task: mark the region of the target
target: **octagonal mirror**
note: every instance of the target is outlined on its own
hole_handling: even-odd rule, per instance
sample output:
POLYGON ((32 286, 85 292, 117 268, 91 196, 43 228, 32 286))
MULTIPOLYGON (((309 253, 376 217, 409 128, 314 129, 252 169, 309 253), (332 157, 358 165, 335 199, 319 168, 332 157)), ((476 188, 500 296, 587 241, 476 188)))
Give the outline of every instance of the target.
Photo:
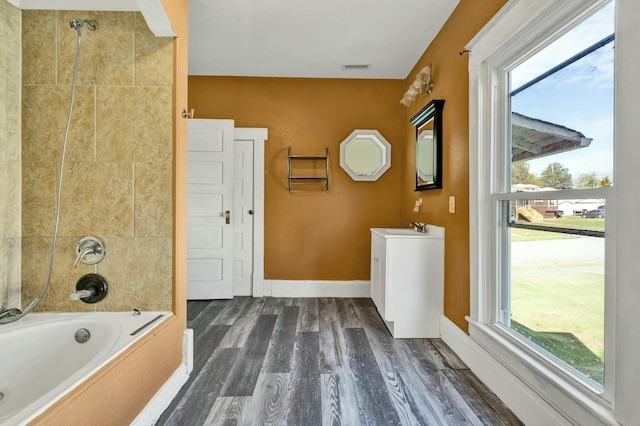
POLYGON ((391 146, 387 140, 376 130, 366 130, 356 129, 340 144, 340 165, 351 178, 356 181, 375 181, 387 171, 391 166, 391 146))

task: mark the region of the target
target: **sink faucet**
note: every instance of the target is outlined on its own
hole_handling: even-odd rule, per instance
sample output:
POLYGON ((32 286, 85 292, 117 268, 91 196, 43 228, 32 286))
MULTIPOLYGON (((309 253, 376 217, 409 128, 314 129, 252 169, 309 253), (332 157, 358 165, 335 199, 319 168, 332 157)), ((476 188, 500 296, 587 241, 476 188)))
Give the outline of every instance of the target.
POLYGON ((413 227, 416 232, 425 233, 429 232, 428 231, 428 226, 426 223, 416 222, 412 222, 408 225, 411 227, 413 227))

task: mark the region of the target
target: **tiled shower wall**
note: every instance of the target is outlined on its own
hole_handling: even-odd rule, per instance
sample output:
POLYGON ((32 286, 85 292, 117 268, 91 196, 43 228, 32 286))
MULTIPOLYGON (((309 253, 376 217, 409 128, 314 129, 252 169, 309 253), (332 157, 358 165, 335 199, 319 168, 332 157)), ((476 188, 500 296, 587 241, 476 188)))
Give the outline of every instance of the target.
POLYGON ((79 74, 64 168, 58 241, 50 288, 38 309, 42 311, 129 310, 136 308, 147 310, 170 310, 172 294, 172 103, 173 55, 171 38, 156 38, 147 27, 141 14, 132 12, 24 11, 22 16, 22 299, 26 303, 36 297, 45 282, 55 218, 55 191, 68 108, 77 37, 68 22, 75 18, 96 19, 100 30, 93 32, 83 27, 79 74), (109 285, 109 295, 96 306, 68 300, 77 280, 85 273, 103 274, 109 285), (82 264, 74 269, 75 247, 79 239, 91 234, 103 239, 107 247, 106 258, 96 266, 82 264))
POLYGON ((21 195, 20 176, 21 172, 20 131, 20 73, 21 14, 19 10, 4 0, 0 0, 0 311, 10 307, 20 307, 20 241, 21 195))

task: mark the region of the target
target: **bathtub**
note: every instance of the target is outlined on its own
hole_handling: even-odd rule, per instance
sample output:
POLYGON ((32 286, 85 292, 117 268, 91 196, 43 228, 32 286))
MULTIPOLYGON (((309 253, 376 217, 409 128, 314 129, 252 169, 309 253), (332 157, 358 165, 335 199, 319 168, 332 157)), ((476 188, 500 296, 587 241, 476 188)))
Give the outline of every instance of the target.
MULTIPOLYGON (((97 312, 93 313, 42 313, 30 314, 15 323, 0 325, 0 425, 22 425, 32 420, 118 355, 140 338, 170 316, 170 312, 142 312, 139 316, 129 312, 97 312), (76 332, 81 328, 89 331, 90 337, 85 343, 76 342, 76 332)), ((78 337, 81 342, 87 333, 81 332, 78 337)))

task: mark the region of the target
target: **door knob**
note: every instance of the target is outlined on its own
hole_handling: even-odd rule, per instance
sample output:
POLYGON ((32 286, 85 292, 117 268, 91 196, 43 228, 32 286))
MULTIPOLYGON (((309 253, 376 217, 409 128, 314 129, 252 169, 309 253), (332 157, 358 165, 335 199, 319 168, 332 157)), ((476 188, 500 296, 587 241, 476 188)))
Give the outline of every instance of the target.
POLYGON ((248 214, 251 215, 252 215, 256 212, 252 209, 250 209, 249 211, 248 209, 248 214))

